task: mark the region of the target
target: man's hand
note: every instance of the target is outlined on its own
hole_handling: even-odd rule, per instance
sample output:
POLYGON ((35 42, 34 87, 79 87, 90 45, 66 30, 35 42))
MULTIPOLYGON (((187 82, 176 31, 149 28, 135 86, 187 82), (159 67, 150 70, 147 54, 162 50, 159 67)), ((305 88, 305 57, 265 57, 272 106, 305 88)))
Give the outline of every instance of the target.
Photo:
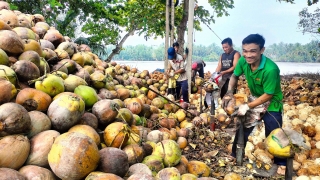
POLYGON ((244 116, 250 108, 248 105, 249 104, 242 104, 239 106, 238 113, 236 113, 240 116, 244 116))
POLYGON ((234 99, 233 93, 231 91, 227 91, 227 92, 222 99, 222 105, 221 105, 224 110, 226 109, 229 103, 232 99, 234 99))

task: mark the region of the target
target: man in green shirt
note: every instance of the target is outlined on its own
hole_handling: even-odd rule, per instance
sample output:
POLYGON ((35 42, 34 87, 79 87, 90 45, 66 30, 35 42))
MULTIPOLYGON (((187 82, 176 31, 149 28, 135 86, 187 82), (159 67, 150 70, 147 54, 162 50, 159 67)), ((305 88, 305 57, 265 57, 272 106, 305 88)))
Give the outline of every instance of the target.
MULTIPOLYGON (((277 65, 270 59, 263 55, 265 48, 264 46, 265 40, 260 34, 251 34, 242 41, 243 56, 239 59, 229 83, 227 93, 224 97, 222 106, 225 108, 229 100, 233 98, 233 93, 237 84, 240 75, 244 74, 248 84, 251 94, 257 98, 255 100, 246 104, 240 104, 237 116, 244 116, 248 110, 268 102, 270 103, 265 114, 262 116, 265 126, 265 136, 267 137, 271 132, 273 130, 282 126, 282 102, 283 96, 280 83, 280 71, 277 65)), ((285 174, 286 160, 274 157, 274 163, 279 165, 278 174, 285 174)), ((252 127, 244 127, 244 143, 248 142, 248 137, 254 128, 254 124, 252 127)), ((238 135, 238 130, 233 143, 232 152, 231 156, 236 157, 236 150, 238 135)))

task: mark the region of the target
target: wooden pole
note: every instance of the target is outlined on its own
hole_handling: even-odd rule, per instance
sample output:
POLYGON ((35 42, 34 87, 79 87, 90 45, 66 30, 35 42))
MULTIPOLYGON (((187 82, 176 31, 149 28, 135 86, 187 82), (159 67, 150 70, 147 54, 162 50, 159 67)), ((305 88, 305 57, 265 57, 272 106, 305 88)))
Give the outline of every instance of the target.
POLYGON ((165 71, 167 70, 168 66, 168 55, 167 51, 169 47, 168 45, 169 43, 169 30, 170 32, 169 25, 169 1, 171 0, 166 0, 166 27, 165 42, 165 48, 164 52, 165 56, 164 56, 165 58, 164 63, 164 67, 165 71))
POLYGON ((189 52, 187 58, 187 68, 186 68, 188 80, 188 93, 190 96, 191 92, 191 71, 192 55, 193 49, 192 51, 193 45, 193 35, 194 17, 194 0, 189 0, 189 6, 188 23, 188 46, 189 52))
POLYGON ((174 42, 174 18, 175 16, 174 17, 175 10, 175 6, 174 8, 175 3, 174 0, 171 0, 171 29, 170 33, 171 37, 170 38, 170 47, 174 42))

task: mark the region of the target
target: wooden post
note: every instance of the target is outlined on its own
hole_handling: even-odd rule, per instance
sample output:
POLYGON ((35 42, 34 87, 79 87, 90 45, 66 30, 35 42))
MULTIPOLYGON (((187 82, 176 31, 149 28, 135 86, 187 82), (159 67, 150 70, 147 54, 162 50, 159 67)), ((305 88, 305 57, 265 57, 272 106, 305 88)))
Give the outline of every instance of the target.
POLYGON ((174 24, 175 10, 174 4, 175 6, 175 1, 173 0, 171 0, 171 27, 170 36, 171 34, 170 39, 170 47, 174 42, 174 26, 175 28, 174 24))
POLYGON ((170 32, 169 25, 169 1, 171 0, 166 0, 166 27, 165 42, 165 48, 164 52, 165 56, 164 56, 165 58, 164 63, 164 67, 165 71, 167 70, 168 66, 168 55, 167 51, 169 47, 168 45, 169 43, 169 30, 170 32))
POLYGON ((186 68, 188 80, 188 93, 190 96, 191 92, 191 69, 192 59, 192 55, 193 49, 192 51, 193 45, 193 32, 194 26, 194 0, 189 0, 189 6, 188 23, 188 47, 189 51, 187 59, 187 68, 186 68))

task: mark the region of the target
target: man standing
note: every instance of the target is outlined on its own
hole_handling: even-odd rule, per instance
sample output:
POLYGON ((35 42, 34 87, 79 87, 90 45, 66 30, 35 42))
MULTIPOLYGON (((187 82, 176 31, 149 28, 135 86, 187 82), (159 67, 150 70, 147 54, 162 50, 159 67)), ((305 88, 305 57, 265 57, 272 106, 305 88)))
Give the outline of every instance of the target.
MULTIPOLYGON (((265 114, 262 117, 265 127, 265 136, 267 137, 271 132, 273 130, 282 126, 282 117, 283 103, 282 105, 283 96, 280 83, 280 71, 277 65, 270 59, 263 55, 265 40, 260 34, 251 34, 242 41, 243 56, 239 60, 230 79, 227 92, 222 101, 222 107, 225 109, 229 101, 233 98, 233 94, 240 75, 244 74, 248 84, 251 93, 256 99, 246 104, 240 104, 237 115, 240 116, 244 116, 247 112, 249 110, 265 103, 270 103, 265 114)), ((274 163, 278 165, 278 174, 285 175, 286 161, 287 160, 274 157, 274 163)), ((244 128, 244 143, 248 142, 248 137, 254 128, 254 126, 250 127, 246 126, 244 128)), ((236 157, 236 148, 239 130, 237 131, 234 139, 231 156, 236 157)))
MULTIPOLYGON (((186 70, 185 72, 186 67, 186 63, 185 61, 180 54, 177 54, 176 52, 179 47, 177 47, 177 44, 179 43, 175 43, 174 42, 173 47, 175 50, 174 54, 175 58, 175 61, 169 61, 170 65, 169 63, 170 67, 174 70, 174 75, 175 77, 179 76, 178 77, 176 80, 176 85, 175 92, 177 96, 176 95, 176 99, 180 99, 182 93, 183 100, 184 102, 189 103, 188 92, 188 84, 186 70)), ((171 54, 173 54, 172 49, 173 48, 169 48, 168 52, 169 54, 169 50, 171 54)))
POLYGON ((217 68, 216 67, 216 72, 220 73, 222 75, 222 79, 219 83, 220 93, 220 97, 223 98, 223 97, 226 93, 228 88, 228 84, 231 76, 234 70, 239 58, 240 58, 240 53, 237 51, 233 49, 233 45, 232 40, 231 38, 226 38, 221 42, 224 52, 220 57, 217 68))

